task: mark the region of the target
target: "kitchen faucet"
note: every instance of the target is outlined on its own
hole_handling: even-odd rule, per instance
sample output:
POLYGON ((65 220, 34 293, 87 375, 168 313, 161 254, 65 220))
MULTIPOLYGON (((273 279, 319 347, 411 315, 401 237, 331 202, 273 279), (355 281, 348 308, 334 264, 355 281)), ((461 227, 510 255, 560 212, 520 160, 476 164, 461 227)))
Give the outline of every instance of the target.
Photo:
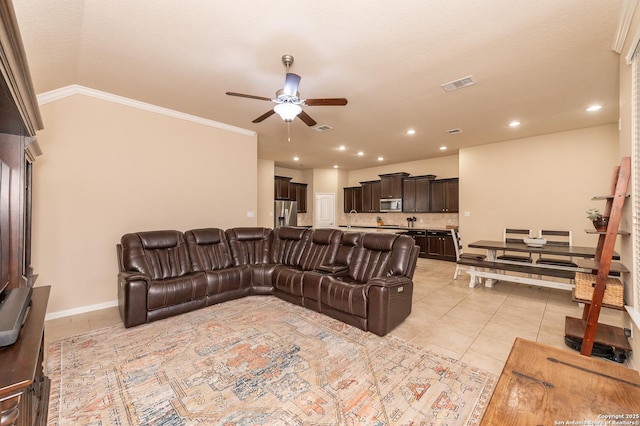
POLYGON ((347 228, 350 229, 351 227, 351 221, 353 216, 352 215, 353 213, 356 217, 358 212, 354 209, 353 209, 349 211, 347 218, 347 228))

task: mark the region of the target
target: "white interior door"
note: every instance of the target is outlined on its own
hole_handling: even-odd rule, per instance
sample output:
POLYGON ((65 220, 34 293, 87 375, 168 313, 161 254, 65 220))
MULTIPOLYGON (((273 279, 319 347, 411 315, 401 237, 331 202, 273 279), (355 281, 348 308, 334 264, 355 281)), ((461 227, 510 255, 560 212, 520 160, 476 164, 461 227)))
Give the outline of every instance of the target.
POLYGON ((335 226, 335 193, 316 193, 315 225, 316 228, 331 228, 335 226))

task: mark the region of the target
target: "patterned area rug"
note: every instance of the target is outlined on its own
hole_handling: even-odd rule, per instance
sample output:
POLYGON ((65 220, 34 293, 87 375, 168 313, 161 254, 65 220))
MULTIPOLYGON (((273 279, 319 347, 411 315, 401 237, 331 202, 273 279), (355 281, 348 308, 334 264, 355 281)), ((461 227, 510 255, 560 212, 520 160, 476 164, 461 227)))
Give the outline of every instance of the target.
POLYGON ((270 296, 254 296, 224 303, 168 319, 128 329, 116 326, 49 343, 46 372, 52 381, 49 420, 50 425, 465 425, 478 425, 495 385, 494 375, 390 336, 380 337, 270 296))

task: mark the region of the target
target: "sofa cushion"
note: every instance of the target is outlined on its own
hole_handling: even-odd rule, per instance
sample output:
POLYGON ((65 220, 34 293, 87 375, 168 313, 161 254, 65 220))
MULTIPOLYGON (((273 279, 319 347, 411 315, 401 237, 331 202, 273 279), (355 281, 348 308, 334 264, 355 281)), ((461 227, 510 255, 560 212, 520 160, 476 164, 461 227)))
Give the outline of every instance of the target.
POLYGON ((388 264, 391 256, 394 241, 399 237, 395 234, 376 234, 372 233, 364 235, 361 241, 361 245, 357 246, 349 265, 349 277, 354 281, 364 283, 375 277, 390 275, 389 266, 388 264))
POLYGON ((333 264, 335 260, 340 244, 342 232, 335 229, 317 229, 312 231, 311 237, 309 239, 306 246, 303 251, 303 255, 301 259, 300 265, 303 270, 313 270, 323 264, 333 264))
POLYGON ((225 232, 221 229, 217 228, 200 229, 190 230, 185 233, 185 238, 192 264, 192 270, 196 271, 219 270, 233 266, 233 261, 225 232))
POLYGON ((281 227, 274 230, 273 234, 271 250, 271 263, 293 266, 299 266, 301 260, 302 254, 311 233, 310 229, 303 228, 281 227))
POLYGON ((234 264, 237 266, 242 265, 269 263, 269 256, 271 240, 271 229, 256 227, 240 227, 229 229, 225 231, 229 244, 234 264))
POLYGON ((185 276, 160 280, 154 280, 149 283, 147 302, 147 309, 150 311, 182 304, 188 302, 199 299, 204 299, 206 295, 206 279, 203 271, 185 276))
POLYGON ((163 231, 151 231, 126 234, 121 239, 123 266, 125 270, 139 272, 148 276, 153 280, 157 280, 178 277, 191 273, 191 265, 183 235, 180 231, 165 230, 163 231))

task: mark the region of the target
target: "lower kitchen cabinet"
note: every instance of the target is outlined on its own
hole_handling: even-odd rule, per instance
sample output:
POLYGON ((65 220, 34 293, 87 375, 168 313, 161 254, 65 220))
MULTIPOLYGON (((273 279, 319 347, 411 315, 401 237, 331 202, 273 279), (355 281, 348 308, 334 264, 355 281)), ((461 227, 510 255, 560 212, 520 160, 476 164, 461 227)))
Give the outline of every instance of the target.
POLYGON ((451 233, 446 231, 426 231, 427 248, 426 257, 436 259, 451 261, 456 261, 455 247, 451 233))
POLYGON ((419 257, 427 257, 427 239, 426 235, 427 231, 421 230, 417 230, 415 231, 407 231, 405 234, 411 237, 415 240, 415 244, 419 247, 419 257))

